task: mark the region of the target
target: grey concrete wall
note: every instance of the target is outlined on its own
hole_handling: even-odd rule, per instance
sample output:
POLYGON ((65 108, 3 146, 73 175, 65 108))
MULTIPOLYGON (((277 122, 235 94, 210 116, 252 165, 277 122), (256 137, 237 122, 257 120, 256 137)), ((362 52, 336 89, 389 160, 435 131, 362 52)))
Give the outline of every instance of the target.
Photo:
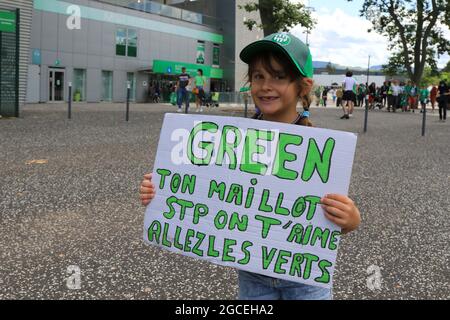
MULTIPOLYGON (((242 9, 237 8, 236 19, 236 29, 241 31, 236 34, 236 43, 235 50, 236 62, 234 72, 234 76, 236 80, 235 87, 235 91, 239 91, 240 88, 247 82, 246 75, 248 71, 248 66, 240 60, 239 55, 243 48, 249 44, 264 37, 263 30, 255 28, 251 31, 243 24, 245 19, 252 19, 260 23, 260 19, 259 12, 255 12, 249 13, 242 9)), ((252 2, 249 0, 237 0, 237 4, 244 5, 245 3, 252 2)))
POLYGON ((235 51, 236 19, 236 13, 237 7, 236 0, 230 0, 228 1, 219 1, 217 10, 221 13, 221 16, 223 20, 223 24, 224 44, 220 46, 221 48, 221 65, 224 70, 224 79, 227 83, 227 87, 228 85, 233 90, 235 86, 235 62, 236 58, 235 51))
POLYGON ((26 101, 30 103, 38 103, 40 98, 40 67, 37 65, 29 65, 28 71, 27 84, 28 84, 27 88, 26 101))
POLYGON ((101 69, 96 68, 92 67, 87 68, 86 79, 86 83, 89 84, 100 84, 98 85, 87 85, 86 88, 86 101, 89 102, 99 102, 101 99, 102 82, 101 75, 101 69))
POLYGON ((122 71, 116 70, 113 74, 113 101, 119 102, 123 102, 126 101, 126 89, 127 77, 127 73, 126 71, 122 71))
MULTIPOLYGON (((81 30, 69 30, 66 25, 67 16, 58 14, 35 10, 33 16, 32 48, 41 50, 42 69, 40 81, 40 101, 48 101, 48 74, 47 67, 55 66, 55 60, 60 59, 60 67, 65 67, 67 71, 75 68, 87 70, 87 101, 91 102, 100 101, 102 88, 101 71, 113 71, 114 87, 112 100, 120 102, 126 100, 126 73, 147 69, 151 69, 154 59, 195 63, 197 50, 197 40, 177 35, 137 28, 138 44, 137 58, 116 56, 116 30, 121 27, 120 21, 108 22, 102 22, 85 19, 81 19, 81 30)), ((85 5, 114 12, 180 25, 197 30, 218 33, 216 30, 203 26, 124 8, 113 6, 99 2, 86 0, 72 0, 71 3, 85 5)), ((206 64, 211 66, 213 46, 212 42, 206 42, 206 64)), ((143 96, 141 85, 137 82, 137 88, 136 97, 139 102, 143 96)), ((73 80, 66 75, 66 83, 73 80)), ((31 63, 31 53, 28 61, 31 63)), ((134 28, 123 26, 125 28, 134 28)))
POLYGON ((145 101, 147 100, 149 84, 148 83, 148 74, 140 72, 136 74, 136 101, 145 101), (146 82, 146 84, 144 87, 144 82, 146 82))

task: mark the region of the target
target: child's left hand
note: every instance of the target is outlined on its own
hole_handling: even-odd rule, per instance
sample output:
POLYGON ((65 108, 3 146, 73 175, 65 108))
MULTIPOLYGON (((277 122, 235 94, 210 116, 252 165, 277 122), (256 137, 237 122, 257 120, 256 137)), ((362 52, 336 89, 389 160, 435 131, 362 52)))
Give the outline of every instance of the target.
POLYGON ((329 194, 321 199, 321 205, 325 213, 325 217, 342 228, 342 234, 345 234, 354 230, 357 229, 361 221, 360 213, 354 202, 348 197, 344 195, 334 194, 329 194))

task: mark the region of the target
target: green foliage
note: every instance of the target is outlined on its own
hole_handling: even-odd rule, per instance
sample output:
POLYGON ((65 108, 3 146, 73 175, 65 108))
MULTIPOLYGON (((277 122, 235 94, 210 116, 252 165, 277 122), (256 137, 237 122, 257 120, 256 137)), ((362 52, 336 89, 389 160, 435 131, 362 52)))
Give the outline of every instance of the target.
POLYGON ((254 19, 247 19, 244 23, 250 31, 251 30, 256 27, 263 29, 265 36, 281 31, 287 32, 291 28, 297 25, 300 25, 308 29, 312 29, 316 22, 313 19, 309 10, 302 4, 294 4, 286 0, 260 0, 256 1, 251 1, 244 5, 238 5, 239 9, 243 9, 247 12, 255 12, 259 10, 262 24, 258 24, 254 19))
POLYGON ((330 74, 334 74, 336 72, 336 68, 330 63, 332 62, 329 62, 326 67, 327 72, 330 74))
POLYGON ((442 71, 445 72, 450 72, 450 62, 449 60, 447 64, 442 71))
POLYGON ((444 36, 444 30, 438 25, 438 21, 450 25, 450 8, 448 0, 365 0, 359 14, 373 24, 372 30, 386 37, 389 41, 388 51, 392 52, 388 63, 385 67, 386 72, 394 74, 404 72, 414 82, 419 83, 422 77, 426 65, 430 66, 432 70, 437 70, 436 57, 450 51, 450 40, 444 36))
POLYGON ((428 86, 431 85, 438 85, 438 84, 441 80, 445 80, 448 83, 450 83, 450 71, 437 72, 428 67, 426 68, 425 69, 424 74, 420 83, 422 85, 428 86))

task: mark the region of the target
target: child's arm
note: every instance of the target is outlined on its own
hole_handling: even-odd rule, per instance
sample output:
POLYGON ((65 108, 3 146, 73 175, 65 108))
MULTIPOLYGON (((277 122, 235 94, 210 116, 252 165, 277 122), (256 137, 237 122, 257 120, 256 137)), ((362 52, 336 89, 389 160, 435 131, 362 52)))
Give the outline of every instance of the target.
POLYGON ((140 195, 141 205, 146 206, 151 202, 155 195, 155 187, 153 183, 152 182, 152 175, 151 173, 149 174, 145 174, 144 177, 143 181, 141 182, 140 191, 140 195))
POLYGON ((343 195, 335 194, 329 194, 321 199, 321 205, 325 212, 325 215, 327 219, 336 224, 342 228, 342 234, 345 234, 354 230, 357 229, 361 221, 360 213, 354 202, 348 197, 343 195))

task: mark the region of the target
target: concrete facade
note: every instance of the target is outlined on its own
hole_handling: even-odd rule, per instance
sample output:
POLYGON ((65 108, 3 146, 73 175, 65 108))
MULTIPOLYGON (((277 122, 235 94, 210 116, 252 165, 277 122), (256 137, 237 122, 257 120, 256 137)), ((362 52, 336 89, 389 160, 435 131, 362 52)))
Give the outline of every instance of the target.
MULTIPOLYGON (((246 74, 247 76, 248 69, 247 65, 240 60, 239 55, 243 48, 250 43, 260 39, 264 38, 264 34, 262 29, 256 28, 250 32, 244 24, 247 19, 252 19, 260 23, 261 19, 260 20, 259 12, 247 12, 243 9, 239 9, 236 5, 237 10, 236 14, 235 29, 240 31, 236 32, 235 59, 235 71, 236 87, 239 92, 239 88, 246 85, 247 81, 246 74)), ((237 5, 243 5, 253 1, 247 0, 237 0, 237 5)))
MULTIPOLYGON (((223 33, 216 28, 175 19, 92 0, 72 0, 68 1, 46 0, 34 0, 33 25, 31 36, 31 48, 33 53, 29 55, 28 64, 30 68, 29 80, 39 78, 39 82, 32 81, 28 90, 29 102, 49 102, 51 89, 57 79, 50 83, 50 71, 64 72, 63 100, 67 100, 69 82, 73 83, 74 69, 85 70, 85 93, 81 100, 89 102, 98 102, 102 100, 102 71, 111 71, 113 75, 113 91, 112 102, 122 102, 126 100, 128 74, 132 72, 134 79, 134 89, 132 95, 138 103, 146 100, 149 83, 148 78, 153 66, 154 60, 163 60, 194 64, 196 60, 198 40, 205 42, 205 66, 212 66, 214 40, 223 38, 223 33), (116 55, 116 33, 119 28, 136 30, 137 36, 137 57, 125 57, 116 55), (67 27, 73 20, 70 14, 70 5, 78 5, 81 9, 81 13, 79 29, 71 29, 67 27), (36 52, 40 54, 40 61, 33 61, 33 56, 36 52)), ((233 35, 229 34, 230 38, 216 43, 220 46, 221 56, 221 69, 228 43, 234 47, 233 35)), ((231 78, 230 73, 225 74, 231 78)))

